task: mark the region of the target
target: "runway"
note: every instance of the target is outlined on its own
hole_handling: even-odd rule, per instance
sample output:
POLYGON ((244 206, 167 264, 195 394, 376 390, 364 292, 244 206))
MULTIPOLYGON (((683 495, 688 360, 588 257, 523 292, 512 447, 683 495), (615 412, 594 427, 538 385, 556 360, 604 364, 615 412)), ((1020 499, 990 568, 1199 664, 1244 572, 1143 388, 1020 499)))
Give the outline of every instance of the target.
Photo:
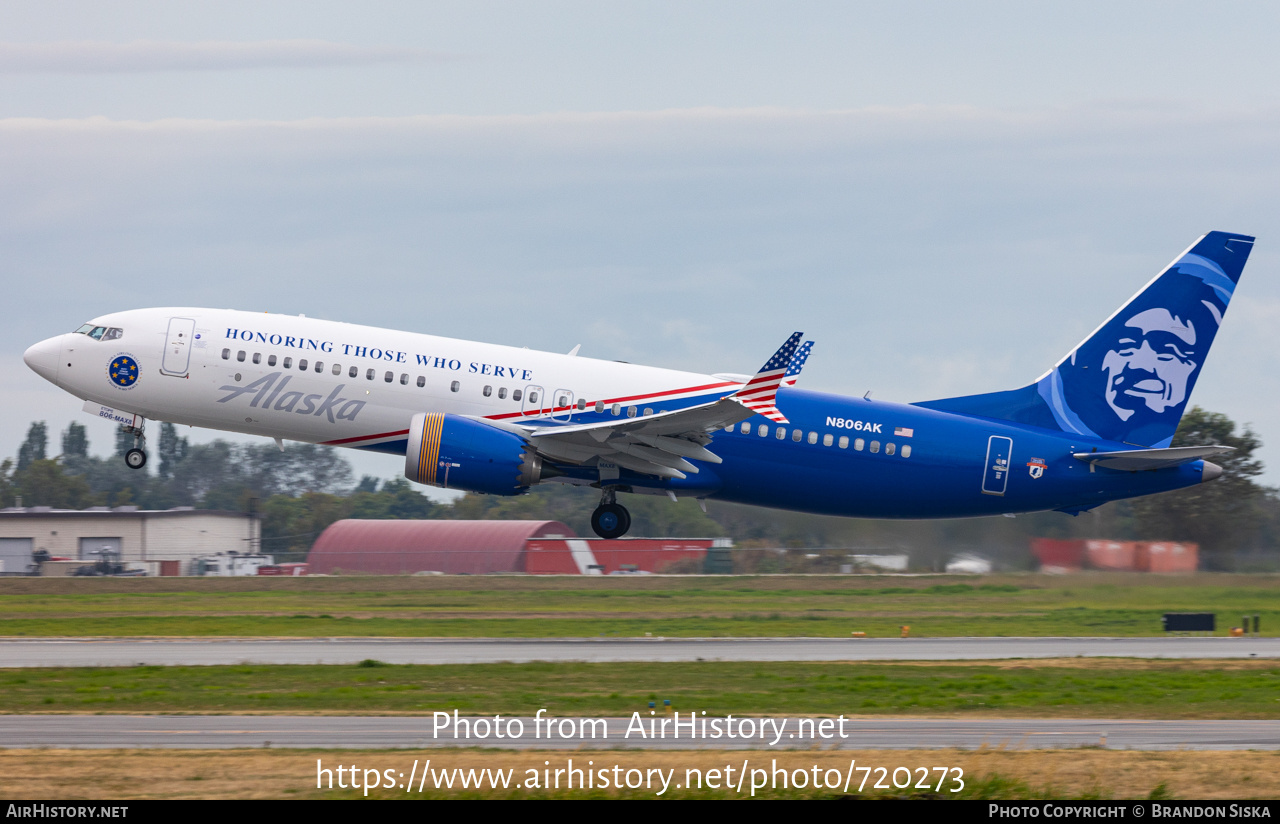
POLYGON ((649 738, 627 733, 630 718, 605 719, 608 730, 596 726, 594 735, 575 734, 563 738, 543 721, 536 736, 534 719, 522 717, 523 736, 476 738, 473 718, 470 737, 451 738, 448 726, 435 736, 432 717, 206 716, 48 716, 0 716, 0 746, 7 748, 160 748, 205 749, 276 747, 285 748, 417 749, 462 746, 511 749, 575 749, 579 748, 772 750, 803 749, 922 749, 1000 747, 1015 749, 1069 748, 1086 746, 1125 750, 1280 750, 1280 721, 1230 720, 1209 721, 1032 719, 946 720, 903 718, 845 719, 842 727, 828 726, 825 738, 814 734, 818 728, 800 728, 798 718, 777 716, 769 726, 752 717, 734 718, 740 725, 750 721, 751 736, 706 738, 684 732, 678 737, 649 738))
POLYGON ((1120 657, 1180 659, 1280 658, 1280 638, 1164 637, 1106 638, 932 638, 886 639, 801 638, 634 638, 499 639, 347 638, 309 639, 142 639, 54 638, 0 640, 0 667, 277 664, 352 664, 368 658, 395 664, 460 664, 514 662, 686 662, 690 661, 971 660, 1019 658, 1120 657))

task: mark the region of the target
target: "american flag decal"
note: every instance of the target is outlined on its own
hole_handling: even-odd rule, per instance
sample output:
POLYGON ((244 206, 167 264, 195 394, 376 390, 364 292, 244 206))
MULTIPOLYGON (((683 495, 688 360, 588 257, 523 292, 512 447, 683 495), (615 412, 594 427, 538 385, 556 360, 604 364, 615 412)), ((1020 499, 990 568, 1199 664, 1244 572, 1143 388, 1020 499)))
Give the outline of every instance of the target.
POLYGON ((796 332, 785 342, 753 378, 731 397, 753 411, 764 416, 777 423, 789 423, 788 419, 776 408, 776 393, 791 368, 804 333, 796 332))
POLYGON ((894 435, 900 437, 913 437, 914 432, 912 428, 896 427, 894 430, 894 435))
POLYGON ((793 356, 782 382, 782 386, 793 386, 797 381, 800 373, 810 353, 814 343, 813 341, 806 341, 799 348, 793 356))

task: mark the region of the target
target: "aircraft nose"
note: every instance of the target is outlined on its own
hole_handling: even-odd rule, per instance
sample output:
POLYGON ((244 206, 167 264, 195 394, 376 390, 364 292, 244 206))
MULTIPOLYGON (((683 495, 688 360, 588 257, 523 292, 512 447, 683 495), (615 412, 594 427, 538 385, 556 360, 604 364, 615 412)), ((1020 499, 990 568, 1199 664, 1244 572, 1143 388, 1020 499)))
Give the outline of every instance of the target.
POLYGON ((48 381, 56 383, 58 369, 61 353, 61 337, 55 337, 37 343, 26 350, 23 357, 25 363, 34 371, 48 381))

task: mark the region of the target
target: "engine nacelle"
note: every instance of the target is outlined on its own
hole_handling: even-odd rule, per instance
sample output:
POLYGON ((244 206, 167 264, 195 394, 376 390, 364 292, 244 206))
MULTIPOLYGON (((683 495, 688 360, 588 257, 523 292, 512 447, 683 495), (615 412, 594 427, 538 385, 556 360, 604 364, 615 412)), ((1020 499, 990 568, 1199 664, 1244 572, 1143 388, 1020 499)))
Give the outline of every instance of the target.
POLYGON ((409 432, 404 475, 410 480, 439 487, 502 495, 518 495, 540 481, 543 473, 542 461, 524 439, 518 435, 480 421, 446 413, 421 413, 414 416, 409 432))

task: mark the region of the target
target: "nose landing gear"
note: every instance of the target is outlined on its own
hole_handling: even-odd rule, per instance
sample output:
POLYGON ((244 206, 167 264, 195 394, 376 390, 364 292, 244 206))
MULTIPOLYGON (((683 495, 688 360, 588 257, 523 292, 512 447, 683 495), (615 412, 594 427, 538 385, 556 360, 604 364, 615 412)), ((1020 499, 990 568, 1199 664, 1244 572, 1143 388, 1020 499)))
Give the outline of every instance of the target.
POLYGON ((624 535, 629 531, 631 524, 631 518, 627 509, 621 505, 616 503, 616 494, 614 488, 610 487, 603 491, 601 502, 593 512, 591 518, 592 529, 600 538, 611 539, 618 538, 624 535))
POLYGON ((145 436, 144 431, 145 421, 138 426, 129 426, 123 427, 123 431, 134 436, 134 447, 126 452, 124 458, 126 466, 132 469, 140 469, 145 466, 147 458, 144 448, 145 444, 145 436))

